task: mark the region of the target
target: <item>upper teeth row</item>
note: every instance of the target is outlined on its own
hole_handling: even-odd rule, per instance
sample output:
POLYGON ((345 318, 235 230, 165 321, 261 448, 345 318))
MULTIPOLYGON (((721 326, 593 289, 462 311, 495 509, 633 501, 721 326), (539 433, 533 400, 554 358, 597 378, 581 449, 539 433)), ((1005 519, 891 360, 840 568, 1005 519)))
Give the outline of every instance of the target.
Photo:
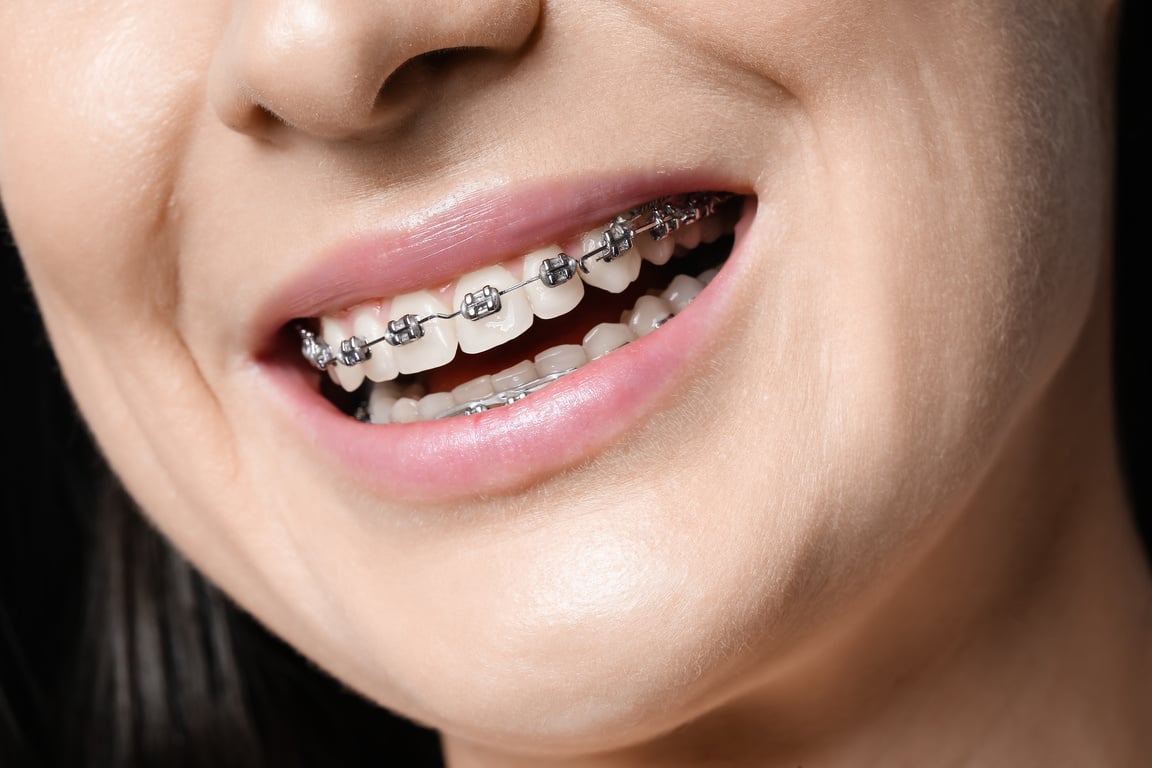
POLYGON ((341 340, 336 348, 307 328, 300 327, 302 355, 320 371, 336 365, 354 366, 372 358, 372 346, 385 342, 394 348, 409 345, 425 337, 425 325, 434 320, 449 320, 460 316, 473 322, 500 312, 503 296, 537 282, 551 289, 565 284, 577 276, 578 271, 587 274, 589 261, 611 262, 632 249, 636 236, 647 232, 655 242, 665 239, 682 227, 714 214, 718 207, 732 196, 728 193, 707 192, 695 194, 661 198, 618 216, 605 226, 597 244, 577 259, 562 252, 541 262, 537 273, 524 278, 520 282, 502 289, 490 284, 465 294, 457 310, 449 313, 405 314, 386 323, 383 335, 369 339, 356 334, 341 340))

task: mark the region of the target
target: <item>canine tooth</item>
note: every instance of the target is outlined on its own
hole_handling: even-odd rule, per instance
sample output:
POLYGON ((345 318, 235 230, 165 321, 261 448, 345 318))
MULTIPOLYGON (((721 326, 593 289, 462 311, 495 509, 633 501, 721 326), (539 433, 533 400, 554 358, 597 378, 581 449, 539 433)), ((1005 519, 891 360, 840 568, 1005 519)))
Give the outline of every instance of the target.
MULTIPOLYGON (((553 318, 567 313, 579 304, 584 294, 584 286, 582 281, 575 276, 566 282, 555 286, 546 285, 543 281, 536 281, 523 287, 523 291, 535 315, 543 319, 553 318)), ((523 278, 529 278, 539 274, 540 266, 544 260, 555 257, 563 251, 557 246, 551 245, 529 253, 523 260, 523 278)))
MULTIPOLYGON (((596 258, 589 259, 586 263, 589 273, 580 275, 584 282, 612 293, 621 293, 638 277, 641 265, 640 255, 635 246, 610 262, 601 261, 596 258)), ((603 244, 603 230, 594 230, 582 236, 582 255, 594 251, 603 244)))
POLYGON ((455 404, 463 404, 489 397, 494 393, 493 377, 485 375, 464 383, 454 388, 451 393, 455 404))
MULTIPOLYGON (((391 348, 399 373, 415 373, 445 365, 454 359, 457 349, 457 337, 453 323, 440 320, 431 320, 423 324, 424 336, 412 343, 391 348)), ((420 317, 438 313, 448 313, 449 309, 428 291, 419 291, 394 297, 389 314, 395 319, 411 313, 420 317)))
MULTIPOLYGON (((522 290, 515 290, 500 297, 501 309, 495 313, 474 321, 460 315, 454 320, 460 347, 465 353, 476 353, 485 351, 519 336, 531 327, 533 319, 532 309, 522 290)), ((490 266, 471 273, 459 279, 456 287, 455 300, 460 307, 468 293, 479 293, 484 286, 491 286, 499 290, 504 290, 518 283, 510 271, 500 266, 490 266)))
MULTIPOLYGON (((367 378, 375 382, 383 382, 395 379, 399 372, 392 347, 384 341, 371 346, 371 357, 361 364, 367 378)), ((374 341, 384 335, 387 321, 381 318, 381 306, 361 308, 354 313, 352 327, 354 333, 368 341, 374 341)))
POLYGON ((593 328, 585 335, 582 345, 589 360, 594 360, 605 355, 634 340, 635 336, 628 326, 618 323, 601 323, 593 328))
POLYGON ((518 386, 529 383, 539 377, 536 367, 531 361, 525 360, 492 376, 491 380, 495 391, 503 392, 518 386))
POLYGON ((455 407, 457 403, 450 392, 437 392, 425 396, 418 401, 418 412, 421 419, 427 420, 435 418, 442 413, 455 407))
POLYGON ((418 401, 409 397, 401 397, 393 405, 391 413, 391 421, 394 423, 408 423, 420 420, 418 401))
POLYGON ((656 265, 666 264, 671 258, 675 245, 670 237, 659 241, 653 239, 645 232, 637 237, 634 247, 642 259, 656 265))
MULTIPOLYGON (((323 317, 321 321, 321 335, 334 350, 339 350, 341 341, 348 338, 352 335, 349 324, 344 321, 329 317, 323 317)), ((347 366, 337 364, 330 369, 335 380, 345 391, 353 392, 362 384, 366 374, 361 365, 347 366)))
POLYGON ((681 312, 704 289, 705 285, 697 279, 688 275, 680 274, 673 278, 666 289, 659 296, 668 302, 675 313, 681 312))
POLYGON ((705 285, 708 285, 715 277, 719 271, 718 267, 701 272, 697 277, 698 280, 705 285))
POLYGON ((539 375, 544 376, 577 368, 587 363, 588 359, 583 346, 574 344, 554 346, 540 353, 535 357, 535 366, 539 375))
POLYGON ((670 303, 661 298, 652 296, 640 296, 636 303, 629 322, 630 330, 639 338, 645 336, 657 329, 673 314, 673 309, 670 303))

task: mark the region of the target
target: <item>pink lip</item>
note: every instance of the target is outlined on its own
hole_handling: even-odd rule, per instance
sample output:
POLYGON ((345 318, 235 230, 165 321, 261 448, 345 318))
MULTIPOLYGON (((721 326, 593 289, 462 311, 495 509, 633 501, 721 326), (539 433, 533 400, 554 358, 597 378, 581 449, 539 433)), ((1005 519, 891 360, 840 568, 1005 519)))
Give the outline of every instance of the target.
MULTIPOLYGON (((749 216, 738 223, 735 246, 726 267, 692 305, 661 330, 593 362, 517 404, 474 416, 405 424, 369 425, 352 420, 316 392, 314 375, 305 368, 265 359, 258 367, 282 419, 331 463, 333 471, 392 499, 443 503, 483 494, 511 493, 590 458, 638 428, 707 364, 710 341, 729 321, 749 216)), ((529 219, 500 193, 432 225, 428 233, 387 234, 351 245, 294 283, 295 291, 283 296, 276 310, 270 308, 261 324, 275 328, 291 317, 313 316, 326 308, 331 311, 376 296, 386 296, 434 284, 540 243, 542 234, 555 233, 556 222, 579 217, 605 216, 659 195, 698 189, 735 189, 730 185, 702 184, 697 177, 670 188, 667 178, 658 188, 651 181, 615 185, 611 206, 594 192, 542 200, 539 190, 515 195, 533 200, 529 219), (450 250, 446 240, 464 226, 476 234, 471 242, 450 250)))
POLYGON ((306 271, 290 276, 257 310, 247 331, 251 346, 263 352, 276 331, 292 319, 328 315, 369 300, 439 286, 470 271, 518 256, 558 237, 602 224, 623 210, 663 195, 711 189, 744 192, 730 182, 702 173, 667 176, 648 173, 632 175, 610 181, 598 180, 537 183, 498 187, 432 206, 434 212, 406 217, 401 226, 387 229, 388 213, 381 213, 382 228, 321 252, 306 271))

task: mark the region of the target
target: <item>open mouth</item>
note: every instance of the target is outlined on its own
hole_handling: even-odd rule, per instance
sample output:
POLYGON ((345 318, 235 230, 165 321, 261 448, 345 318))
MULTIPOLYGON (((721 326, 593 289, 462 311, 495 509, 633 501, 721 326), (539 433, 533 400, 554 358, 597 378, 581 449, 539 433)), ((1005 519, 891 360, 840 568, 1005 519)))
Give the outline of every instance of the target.
POLYGON ((329 316, 296 319, 291 325, 301 336, 304 361, 329 374, 321 379, 320 392, 349 417, 378 424, 403 423, 476 414, 518 402, 589 363, 662 328, 702 292, 730 254, 743 198, 726 192, 703 192, 659 198, 623 213, 602 226, 494 265, 475 270, 439 287, 361 303, 329 316))

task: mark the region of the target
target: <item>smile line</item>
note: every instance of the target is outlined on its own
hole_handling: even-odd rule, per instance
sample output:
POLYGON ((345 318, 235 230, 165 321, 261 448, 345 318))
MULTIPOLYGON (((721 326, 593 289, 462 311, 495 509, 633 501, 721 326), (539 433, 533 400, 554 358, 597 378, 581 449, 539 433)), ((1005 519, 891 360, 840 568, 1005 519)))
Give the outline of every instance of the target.
POLYGON ((659 198, 614 218, 604 229, 599 244, 576 259, 563 252, 541 262, 538 273, 504 289, 489 284, 466 294, 459 308, 452 313, 406 314, 387 323, 385 334, 372 340, 355 334, 340 341, 337 349, 308 328, 300 327, 301 354, 315 368, 322 370, 338 365, 352 367, 371 359, 373 346, 384 342, 395 348, 412 344, 425 336, 425 324, 435 320, 449 320, 460 316, 475 322, 501 311, 503 296, 538 281, 552 289, 576 278, 578 271, 587 274, 589 260, 610 263, 633 248, 637 236, 647 233, 655 241, 663 240, 683 226, 689 225, 714 214, 720 205, 734 196, 729 193, 705 192, 659 198))

